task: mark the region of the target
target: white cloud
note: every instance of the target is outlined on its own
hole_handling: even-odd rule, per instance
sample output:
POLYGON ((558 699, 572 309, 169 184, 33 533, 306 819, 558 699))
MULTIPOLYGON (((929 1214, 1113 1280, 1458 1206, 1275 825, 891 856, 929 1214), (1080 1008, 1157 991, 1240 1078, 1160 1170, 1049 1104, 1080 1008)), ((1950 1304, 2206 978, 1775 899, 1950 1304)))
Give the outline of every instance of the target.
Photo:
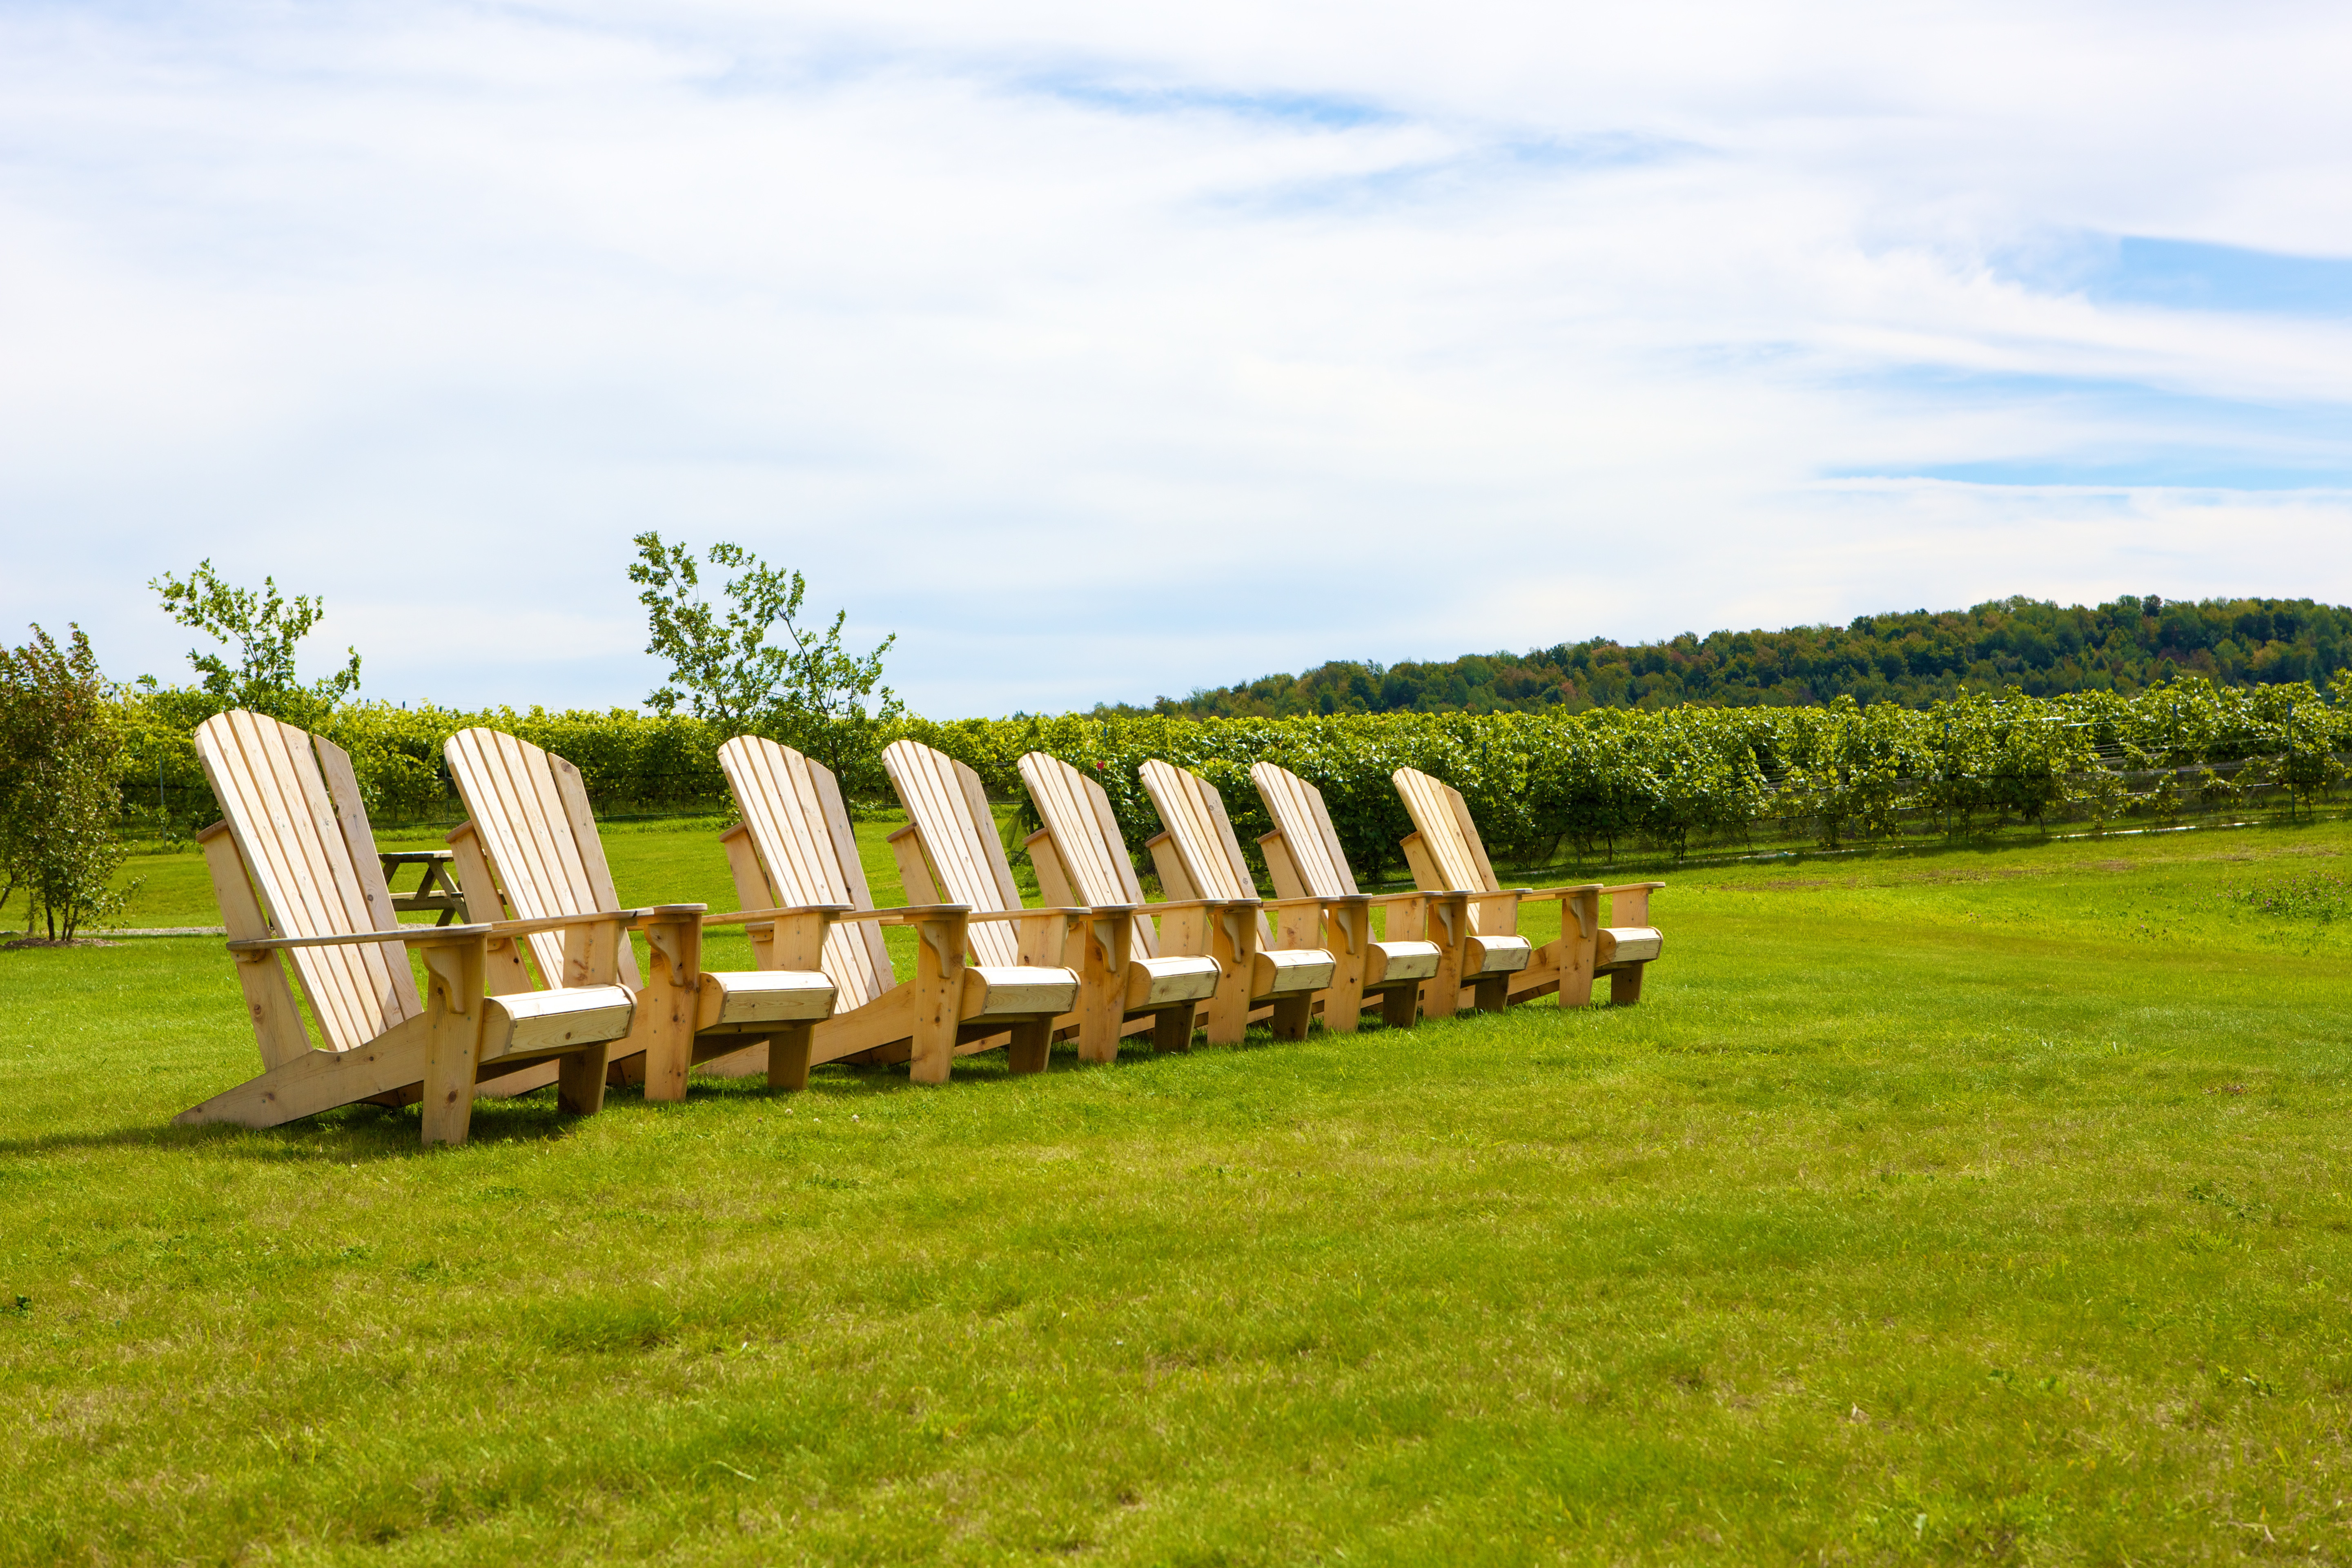
POLYGON ((803 569, 865 639, 897 629, 894 679, 920 709, 949 715, 1141 698, 1335 657, 1406 658, 2036 595, 2274 592, 2352 599, 2341 410, 2352 395, 2344 321, 2114 304, 2082 281, 2121 234, 2352 258, 2346 16, 2321 6, 1401 6, 430 5, 13 10, 0 25, 0 617, 85 622, 118 673, 173 673, 185 642, 142 584, 197 559, 327 596, 333 640, 360 642, 373 693, 410 700, 626 703, 655 685, 624 569, 635 531, 742 542, 803 569))

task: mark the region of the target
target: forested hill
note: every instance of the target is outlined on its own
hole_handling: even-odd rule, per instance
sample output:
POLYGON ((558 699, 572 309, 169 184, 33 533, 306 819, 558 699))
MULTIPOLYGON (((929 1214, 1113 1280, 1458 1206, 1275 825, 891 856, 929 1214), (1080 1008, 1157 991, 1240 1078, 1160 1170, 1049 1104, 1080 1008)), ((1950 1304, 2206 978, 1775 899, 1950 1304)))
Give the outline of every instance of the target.
POLYGON ((2036 697, 2097 689, 2127 693, 2188 672, 2232 686, 2325 679, 2352 660, 2352 609, 2300 599, 2174 601, 2125 596, 2092 609, 2015 597, 1958 611, 1864 616, 1846 626, 1693 634, 1628 647, 1604 637, 1515 654, 1472 655, 1442 663, 1327 663, 1296 677, 1285 673, 1157 701, 1147 710, 1122 704, 1099 710, 1242 717, 1350 711, 1488 711, 1619 706, 1814 704, 1849 694, 1860 700, 1923 705, 1965 689, 1997 690, 2015 686, 2036 697))

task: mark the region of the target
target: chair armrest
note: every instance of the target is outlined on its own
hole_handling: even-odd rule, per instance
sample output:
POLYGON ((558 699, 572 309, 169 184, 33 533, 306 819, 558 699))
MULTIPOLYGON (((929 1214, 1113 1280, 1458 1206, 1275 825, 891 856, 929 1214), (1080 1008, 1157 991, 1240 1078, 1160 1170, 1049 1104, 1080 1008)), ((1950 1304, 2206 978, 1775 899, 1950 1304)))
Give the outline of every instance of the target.
MULTIPOLYGON (((1243 907, 1247 908, 1272 907, 1264 900, 1253 899, 1198 899, 1166 900, 1133 906, 1104 906, 1104 908, 1130 908, 1139 913, 1150 915, 1191 909, 1243 907)), ((1312 900, 1300 902, 1320 902, 1312 900)))
POLYGON ((1057 907, 1008 910, 972 911, 968 918, 974 922, 992 921, 1008 921, 1051 916, 1081 917, 1098 912, 1121 912, 1135 910, 1142 906, 1116 905, 1092 910, 1083 907, 1057 907))
POLYGON ((1458 896, 1465 897, 1477 897, 1463 889, 1423 890, 1417 889, 1410 892, 1383 895, 1368 896, 1370 903, 1378 906, 1423 900, 1458 896))
POLYGON ((1589 893, 1598 894, 1607 890, 1599 883, 1584 884, 1540 889, 1517 889, 1523 898, 1543 899, 1577 896, 1589 893))
POLYGON ((1373 901, 1370 895, 1355 894, 1326 897, 1313 896, 1260 900, 1262 909, 1272 910, 1314 905, 1318 906, 1358 904, 1368 905, 1373 901))
POLYGON ((631 928, 637 929, 653 924, 688 919, 698 920, 708 912, 708 905, 701 903, 683 903, 650 907, 626 911, 631 928))
POLYGON ((875 921, 889 924, 912 924, 922 921, 954 916, 971 916, 971 906, 959 904, 935 904, 877 910, 853 910, 837 917, 843 922, 875 921))
POLYGON ((1650 881, 1601 887, 1597 889, 1605 896, 1623 892, 1643 892, 1664 889, 1669 885, 1660 881, 1650 881))
POLYGON ((257 952, 285 949, 352 945, 397 942, 419 946, 488 939, 496 929, 488 923, 444 926, 421 925, 393 930, 309 937, 257 938, 228 941, 225 945, 232 953, 257 952))
POLYGON ((606 921, 616 921, 634 926, 656 911, 646 910, 592 910, 583 913, 503 921, 485 923, 482 928, 495 939, 510 937, 606 921))
POLYGON ((701 918, 704 927, 767 922, 779 919, 814 914, 827 914, 838 919, 849 917, 855 907, 847 904, 814 904, 810 905, 736 911, 718 914, 705 913, 701 918))

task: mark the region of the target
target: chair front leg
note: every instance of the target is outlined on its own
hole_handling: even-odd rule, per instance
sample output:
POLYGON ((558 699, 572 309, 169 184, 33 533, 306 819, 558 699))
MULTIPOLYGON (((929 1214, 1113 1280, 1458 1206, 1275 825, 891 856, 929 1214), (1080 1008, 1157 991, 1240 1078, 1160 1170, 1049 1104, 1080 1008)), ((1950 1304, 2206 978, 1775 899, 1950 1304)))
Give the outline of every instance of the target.
POLYGON ((603 1108, 613 1042, 605 1041, 583 1047, 560 1058, 557 1085, 559 1109, 569 1115, 594 1115, 603 1108))
POLYGON ((1220 905, 1203 911, 1211 925, 1213 945, 1212 954, 1223 972, 1208 1007, 1204 1033, 1210 1045, 1239 1045, 1245 1036, 1260 930, 1256 911, 1245 905, 1220 905))
POLYGON ((645 1099, 656 1102, 677 1101, 685 1097, 698 1010, 702 927, 699 912, 654 918, 646 925, 650 972, 640 995, 630 1043, 644 1049, 645 1099))
POLYGON ((1082 951, 1078 1045, 1080 1060, 1094 1064, 1115 1062, 1119 1045, 1131 946, 1133 916, 1091 916, 1081 921, 1078 937, 1082 951))
POLYGON ((1559 1004, 1562 1008, 1588 1006, 1591 1001, 1600 925, 1598 887, 1578 889, 1562 898, 1559 1004))
POLYGON ((814 1022, 779 1024, 770 1040, 766 1079, 769 1089, 796 1092, 806 1089, 810 1073, 814 1022))
POLYGON ((1008 1070, 1016 1076, 1045 1071, 1050 1058, 1052 1022, 1050 1018, 1037 1018, 1013 1025, 1008 1047, 1008 1070))
POLYGON ((1360 1028, 1370 936, 1370 903, 1359 900, 1327 903, 1322 907, 1323 945, 1336 960, 1332 984, 1325 994, 1324 1023, 1327 1029, 1351 1034, 1360 1028))
POLYGON ((1198 1009, 1191 1005, 1163 1009, 1153 1016, 1153 1044, 1155 1052, 1189 1052, 1198 1009))
POLYGON ((1458 1013, 1469 928, 1469 896, 1464 892, 1432 892, 1420 900, 1423 910, 1423 928, 1426 939, 1439 946, 1440 957, 1437 973, 1422 987, 1424 1015, 1433 1017, 1453 1017, 1458 1013))
POLYGON ((486 1011, 483 1004, 488 942, 483 937, 416 945, 427 973, 425 1060, 423 1085, 423 1143, 463 1143, 468 1135, 486 1011))
POLYGON ((955 1045, 965 972, 968 923, 964 912, 929 914, 912 920, 918 938, 909 1063, 910 1082, 936 1085, 948 1081, 955 1045))

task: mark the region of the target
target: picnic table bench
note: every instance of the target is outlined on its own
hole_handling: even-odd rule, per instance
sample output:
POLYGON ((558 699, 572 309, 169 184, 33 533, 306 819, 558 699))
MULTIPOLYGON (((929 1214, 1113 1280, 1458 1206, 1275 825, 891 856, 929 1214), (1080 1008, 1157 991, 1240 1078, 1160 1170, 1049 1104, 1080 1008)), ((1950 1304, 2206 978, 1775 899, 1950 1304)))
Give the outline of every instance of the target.
POLYGON ((436 928, 468 920, 462 894, 451 877, 453 852, 446 849, 377 852, 387 886, 394 883, 398 868, 421 865, 424 868, 419 884, 409 891, 391 890, 391 901, 395 913, 440 911, 436 928))

